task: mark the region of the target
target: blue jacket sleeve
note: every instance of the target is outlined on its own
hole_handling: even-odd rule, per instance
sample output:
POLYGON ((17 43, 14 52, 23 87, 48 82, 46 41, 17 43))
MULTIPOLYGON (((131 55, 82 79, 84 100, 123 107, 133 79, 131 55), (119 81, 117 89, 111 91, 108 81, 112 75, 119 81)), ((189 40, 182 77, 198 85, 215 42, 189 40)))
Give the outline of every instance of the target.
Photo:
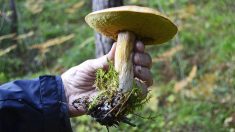
POLYGON ((0 86, 0 132, 70 132, 72 131, 69 119, 67 106, 63 103, 66 100, 63 86, 61 78, 58 76, 42 76, 38 78, 33 80, 19 80, 4 84, 0 86))

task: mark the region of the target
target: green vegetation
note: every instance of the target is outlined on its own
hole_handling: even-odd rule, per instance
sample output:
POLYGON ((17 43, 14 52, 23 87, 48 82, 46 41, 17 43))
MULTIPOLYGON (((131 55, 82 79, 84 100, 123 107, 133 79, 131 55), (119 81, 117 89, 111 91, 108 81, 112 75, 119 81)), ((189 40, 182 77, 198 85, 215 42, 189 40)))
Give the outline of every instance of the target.
MULTIPOLYGON (((234 115, 235 111, 235 102, 234 98, 235 94, 235 20, 234 14, 235 10, 234 0, 171 0, 167 1, 163 0, 150 0, 146 1, 138 0, 129 0, 125 3, 147 6, 158 9, 168 15, 179 26, 179 31, 176 37, 165 44, 156 47, 149 46, 145 48, 151 55, 153 59, 152 71, 154 79, 154 85, 150 88, 152 97, 142 110, 138 110, 136 114, 146 117, 146 119, 133 115, 129 116, 138 127, 133 127, 123 124, 118 128, 111 128, 110 131, 143 131, 147 132, 158 131, 197 131, 204 132, 230 131, 234 130, 235 125, 225 121, 228 119, 235 119, 234 115)), ((74 0, 67 0, 63 1, 57 0, 50 1, 42 0, 36 0, 30 3, 31 0, 16 1, 19 16, 18 27, 18 35, 25 35, 26 37, 13 36, 2 40, 1 36, 10 34, 10 29, 11 23, 0 17, 0 84, 11 80, 37 77, 44 74, 55 74, 59 75, 68 68, 76 65, 86 60, 94 57, 94 37, 92 29, 88 27, 84 21, 84 16, 91 11, 91 5, 90 1, 74 0), (53 46, 48 46, 49 40, 54 41, 65 41, 53 46), (17 43, 17 48, 13 48, 7 54, 5 49, 17 43), (33 48, 36 44, 47 45, 43 48, 41 47, 33 48)), ((106 128, 100 125, 87 116, 83 116, 71 119, 74 131, 106 131, 106 128)), ((9 1, 3 0, 0 4, 1 13, 9 11, 9 6, 2 3, 9 1)))
POLYGON ((114 67, 113 62, 109 62, 109 66, 108 71, 102 70, 104 69, 98 69, 96 73, 96 79, 95 84, 99 91, 102 91, 107 92, 105 91, 109 92, 107 94, 113 95, 113 91, 114 92, 117 90, 118 86, 118 74, 115 70, 114 67))
MULTIPOLYGON (((109 70, 107 71, 102 70, 104 69, 99 69, 96 74, 96 82, 95 84, 98 89, 99 93, 98 97, 97 95, 98 100, 97 100, 99 103, 99 98, 101 102, 102 100, 103 102, 102 97, 107 97, 106 101, 107 100, 112 100, 112 97, 116 95, 118 91, 118 73, 115 71, 113 63, 110 62, 109 65, 109 70)), ((121 112, 125 110, 125 114, 132 114, 137 111, 135 110, 141 108, 142 108, 145 103, 149 100, 149 97, 145 98, 143 97, 141 88, 138 87, 134 81, 133 83, 133 87, 131 91, 124 94, 121 102, 121 107, 117 109, 120 110, 116 112, 121 112), (128 104, 128 108, 127 106, 124 106, 128 104)), ((91 107, 93 106, 91 103, 91 107)), ((97 104, 97 102, 94 103, 97 104)))

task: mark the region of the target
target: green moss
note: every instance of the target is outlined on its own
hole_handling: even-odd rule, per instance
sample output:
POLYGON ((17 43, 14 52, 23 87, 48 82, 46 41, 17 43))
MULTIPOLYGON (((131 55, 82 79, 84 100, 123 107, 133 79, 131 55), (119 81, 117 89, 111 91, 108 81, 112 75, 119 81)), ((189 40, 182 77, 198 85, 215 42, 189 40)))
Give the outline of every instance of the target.
POLYGON ((96 87, 98 90, 103 92, 104 91, 111 92, 112 94, 112 92, 117 90, 118 86, 118 73, 115 71, 113 63, 110 60, 109 62, 109 70, 107 71, 102 70, 104 69, 98 69, 96 73, 96 79, 95 83, 96 87))
MULTIPOLYGON (((118 93, 121 93, 118 89, 119 80, 118 73, 115 71, 114 66, 112 62, 109 62, 109 70, 106 71, 102 69, 98 69, 96 73, 96 78, 95 85, 98 90, 99 94, 98 95, 89 105, 88 110, 90 110, 99 104, 103 103, 104 101, 111 102, 114 97, 117 96, 118 93)), ((133 87, 131 91, 126 93, 122 93, 121 104, 118 106, 122 106, 118 108, 116 115, 117 116, 120 114, 131 114, 138 109, 142 108, 142 107, 150 98, 150 96, 149 95, 146 99, 145 96, 143 99, 142 88, 138 87, 134 81, 133 83, 133 87)))

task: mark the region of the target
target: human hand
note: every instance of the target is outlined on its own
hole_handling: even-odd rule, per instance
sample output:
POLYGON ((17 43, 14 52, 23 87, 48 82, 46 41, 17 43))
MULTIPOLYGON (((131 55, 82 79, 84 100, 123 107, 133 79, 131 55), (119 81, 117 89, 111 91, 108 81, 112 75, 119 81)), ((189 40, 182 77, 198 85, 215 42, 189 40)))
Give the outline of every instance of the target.
MULTIPOLYGON (((95 81, 96 77, 96 70, 100 68, 102 68, 106 70, 108 70, 108 60, 114 60, 115 51, 116 45, 116 43, 114 43, 109 53, 99 58, 95 59, 91 59, 84 62, 77 66, 71 68, 67 71, 61 75, 61 76, 64 86, 65 93, 69 109, 70 116, 78 116, 86 113, 85 112, 85 111, 82 107, 77 110, 71 105, 74 100, 80 98, 84 96, 87 96, 91 98, 95 96, 97 93, 97 91, 94 86, 95 81)), ((145 47, 143 43, 139 41, 135 44, 133 59, 134 69, 134 76, 140 80, 142 80, 141 82, 137 80, 137 85, 141 85, 142 89, 143 87, 143 92, 147 92, 147 87, 151 86, 153 82, 153 80, 151 74, 150 69, 152 62, 151 58, 149 54, 144 52, 145 47)))

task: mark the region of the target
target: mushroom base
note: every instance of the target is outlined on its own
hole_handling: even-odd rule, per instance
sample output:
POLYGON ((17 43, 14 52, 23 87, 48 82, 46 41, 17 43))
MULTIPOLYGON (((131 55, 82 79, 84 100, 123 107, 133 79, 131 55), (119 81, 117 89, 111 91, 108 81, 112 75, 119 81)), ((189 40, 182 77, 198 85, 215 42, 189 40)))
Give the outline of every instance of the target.
POLYGON ((113 64, 110 63, 108 72, 101 69, 98 70, 96 76, 96 82, 95 84, 97 88, 99 93, 98 96, 93 99, 91 99, 88 97, 84 97, 74 100, 73 105, 76 109, 77 108, 81 106, 86 110, 86 113, 92 117, 98 122, 102 125, 108 126, 118 126, 120 122, 126 123, 132 126, 134 126, 127 117, 128 114, 134 114, 134 113, 137 109, 142 107, 149 99, 151 97, 143 97, 142 91, 133 81, 133 88, 129 91, 124 93, 123 91, 119 91, 118 88, 118 75, 116 71, 114 69, 113 64))
POLYGON ((128 113, 131 114, 130 109, 133 109, 129 102, 129 100, 125 101, 126 99, 125 95, 120 92, 118 92, 112 97, 111 101, 110 98, 111 97, 99 96, 99 100, 95 100, 99 102, 95 102, 96 103, 94 106, 94 102, 90 102, 89 102, 88 98, 80 98, 76 100, 73 102, 73 106, 78 108, 78 106, 84 106, 82 107, 86 110, 87 114, 94 118, 94 119, 102 125, 109 126, 118 126, 120 122, 123 122, 128 124, 132 126, 136 126, 135 125, 131 123, 127 117, 128 113), (93 105, 93 107, 89 109, 90 105, 93 105))

